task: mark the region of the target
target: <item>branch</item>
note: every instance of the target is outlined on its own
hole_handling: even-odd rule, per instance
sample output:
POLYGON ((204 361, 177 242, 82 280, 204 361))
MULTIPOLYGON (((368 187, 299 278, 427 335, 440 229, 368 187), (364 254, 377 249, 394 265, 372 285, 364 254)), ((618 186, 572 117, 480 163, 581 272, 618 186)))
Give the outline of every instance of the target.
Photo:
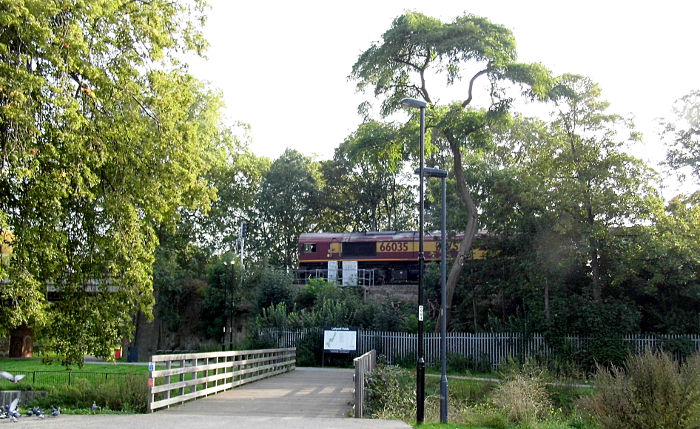
POLYGON ((473 98, 473 86, 476 79, 482 75, 487 74, 490 70, 490 64, 488 65, 486 69, 480 71, 473 76, 470 81, 469 85, 468 94, 468 98, 462 103, 462 107, 464 108, 468 106, 471 102, 473 98))

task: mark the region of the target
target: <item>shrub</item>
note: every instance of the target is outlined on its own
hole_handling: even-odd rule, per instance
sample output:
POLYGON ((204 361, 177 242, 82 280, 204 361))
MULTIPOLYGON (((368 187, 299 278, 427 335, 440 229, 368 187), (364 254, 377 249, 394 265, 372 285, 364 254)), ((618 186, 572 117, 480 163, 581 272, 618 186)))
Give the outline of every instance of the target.
POLYGON ((374 418, 391 418, 409 421, 416 417, 414 415, 416 406, 415 399, 415 389, 408 384, 408 372, 397 366, 380 364, 371 374, 365 382, 367 391, 367 409, 369 414, 374 418))
MULTIPOLYGON (((471 371, 482 373, 487 373, 492 371, 492 365, 488 355, 484 353, 480 354, 478 358, 471 356, 467 356, 457 353, 447 353, 447 365, 450 372, 467 373, 471 371)), ((436 366, 440 364, 439 362, 435 362, 436 366)))
POLYGON ((491 397, 491 403, 503 411, 509 420, 514 423, 528 425, 544 418, 549 415, 552 409, 551 401, 548 395, 545 384, 542 378, 536 374, 524 372, 511 375, 502 383, 496 387, 491 397))
POLYGON ((696 354, 690 357, 685 364, 680 365, 664 352, 654 352, 647 350, 644 354, 627 357, 625 368, 613 367, 609 369, 599 366, 595 378, 596 390, 595 394, 582 399, 581 406, 604 428, 700 428, 700 355, 696 354))
POLYGON ((99 406, 106 410, 141 413, 145 412, 148 399, 148 387, 144 376, 126 375, 126 376, 109 380, 102 383, 90 383, 84 379, 77 379, 74 385, 69 386, 51 387, 46 397, 38 397, 31 401, 29 406, 38 406, 46 410, 52 405, 58 407, 76 409, 90 409, 93 401, 99 406))

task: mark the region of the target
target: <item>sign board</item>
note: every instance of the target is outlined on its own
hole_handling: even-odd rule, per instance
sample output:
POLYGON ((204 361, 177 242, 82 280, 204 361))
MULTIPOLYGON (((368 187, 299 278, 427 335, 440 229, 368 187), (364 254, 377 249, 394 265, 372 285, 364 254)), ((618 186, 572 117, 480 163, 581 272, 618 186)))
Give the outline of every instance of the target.
POLYGON ((338 261, 328 261, 327 263, 328 275, 328 282, 331 283, 335 284, 337 282, 338 276, 338 261))
POLYGON ((354 353, 357 349, 357 329, 348 327, 330 327, 328 328, 324 328, 323 342, 324 352, 337 353, 354 353))
POLYGON ((357 286, 358 282, 358 265, 357 261, 343 261, 342 266, 342 286, 357 286))

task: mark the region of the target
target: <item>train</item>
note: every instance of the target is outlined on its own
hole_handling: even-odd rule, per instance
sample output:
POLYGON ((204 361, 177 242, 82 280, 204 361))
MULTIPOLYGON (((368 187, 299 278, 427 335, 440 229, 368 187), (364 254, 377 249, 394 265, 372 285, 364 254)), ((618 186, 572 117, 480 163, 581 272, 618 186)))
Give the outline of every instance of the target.
MULTIPOLYGON (((300 235, 298 249, 299 273, 327 270, 331 261, 341 264, 345 262, 357 263, 357 270, 372 271, 374 284, 417 283, 419 272, 418 265, 419 231, 382 231, 380 232, 364 232, 342 233, 335 232, 305 233, 300 235)), ((424 255, 426 263, 440 261, 440 231, 424 233, 424 255)), ((447 239, 448 254, 455 254, 463 237, 462 233, 447 239)), ((476 248, 471 257, 478 259, 484 258, 483 252, 476 248)))

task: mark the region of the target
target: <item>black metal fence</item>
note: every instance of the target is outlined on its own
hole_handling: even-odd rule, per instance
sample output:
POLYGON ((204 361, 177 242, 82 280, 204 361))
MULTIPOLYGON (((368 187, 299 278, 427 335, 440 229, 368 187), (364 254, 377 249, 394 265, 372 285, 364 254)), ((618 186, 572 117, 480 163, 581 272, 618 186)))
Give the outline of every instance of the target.
POLYGON ((108 372, 69 371, 47 371, 37 370, 24 372, 25 377, 22 381, 22 384, 41 385, 39 386, 50 385, 72 385, 82 379, 91 384, 94 384, 117 379, 121 380, 126 376, 135 374, 108 372))

